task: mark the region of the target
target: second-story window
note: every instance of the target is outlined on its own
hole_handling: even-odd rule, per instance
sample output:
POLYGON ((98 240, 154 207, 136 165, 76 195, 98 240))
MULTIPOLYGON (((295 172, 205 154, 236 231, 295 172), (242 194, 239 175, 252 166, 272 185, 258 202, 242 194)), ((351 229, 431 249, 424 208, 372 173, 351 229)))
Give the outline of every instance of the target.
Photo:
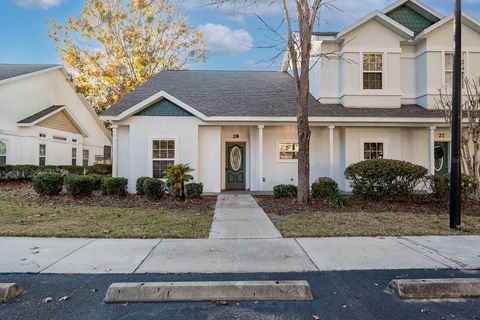
POLYGON ((383 55, 380 53, 367 53, 363 55, 363 89, 382 89, 383 85, 383 55))
MULTIPOLYGON (((451 89, 453 84, 453 67, 454 53, 452 52, 445 52, 445 83, 446 87, 451 89)), ((461 61, 462 84, 462 88, 463 86, 464 72, 465 52, 462 52, 461 61)))

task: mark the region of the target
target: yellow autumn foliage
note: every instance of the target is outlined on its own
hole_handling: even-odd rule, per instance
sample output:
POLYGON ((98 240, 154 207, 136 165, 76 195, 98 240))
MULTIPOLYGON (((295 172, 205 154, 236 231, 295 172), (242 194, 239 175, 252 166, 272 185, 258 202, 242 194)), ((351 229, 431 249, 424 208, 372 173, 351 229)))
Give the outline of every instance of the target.
POLYGON ((141 84, 163 70, 171 70, 186 69, 189 64, 205 60, 206 46, 202 35, 187 24, 187 18, 174 7, 171 0, 85 0, 85 5, 79 17, 69 17, 63 25, 49 20, 49 37, 55 42, 57 51, 71 74, 73 82, 80 93, 84 94, 99 113, 114 104, 141 84))

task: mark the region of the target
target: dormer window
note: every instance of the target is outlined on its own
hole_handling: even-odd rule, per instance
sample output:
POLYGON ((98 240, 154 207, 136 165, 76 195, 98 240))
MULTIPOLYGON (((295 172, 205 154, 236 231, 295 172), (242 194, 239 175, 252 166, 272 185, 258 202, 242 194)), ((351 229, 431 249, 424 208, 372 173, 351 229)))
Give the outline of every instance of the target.
POLYGON ((380 53, 367 53, 363 55, 363 89, 369 90, 374 89, 379 90, 383 88, 383 55, 380 53))

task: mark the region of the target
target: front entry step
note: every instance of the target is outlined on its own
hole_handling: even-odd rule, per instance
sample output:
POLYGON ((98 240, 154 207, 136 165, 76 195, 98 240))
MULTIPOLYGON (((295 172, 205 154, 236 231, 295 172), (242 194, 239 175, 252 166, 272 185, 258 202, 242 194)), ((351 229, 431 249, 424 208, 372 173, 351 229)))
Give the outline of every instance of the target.
POLYGON ((221 300, 230 301, 260 301, 265 300, 269 301, 278 300, 283 301, 314 300, 308 282, 303 280, 299 281, 225 281, 175 282, 123 283, 113 283, 108 289, 104 300, 109 303, 140 302, 194 301, 217 301, 221 300))

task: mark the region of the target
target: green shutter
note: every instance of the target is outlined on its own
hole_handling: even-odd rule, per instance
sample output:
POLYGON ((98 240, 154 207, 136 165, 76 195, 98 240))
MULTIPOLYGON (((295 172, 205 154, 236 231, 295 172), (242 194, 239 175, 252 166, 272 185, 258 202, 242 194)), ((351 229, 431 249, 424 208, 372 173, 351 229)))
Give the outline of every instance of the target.
POLYGON ((194 115, 166 99, 163 99, 142 110, 135 114, 137 116, 192 116, 194 115))

